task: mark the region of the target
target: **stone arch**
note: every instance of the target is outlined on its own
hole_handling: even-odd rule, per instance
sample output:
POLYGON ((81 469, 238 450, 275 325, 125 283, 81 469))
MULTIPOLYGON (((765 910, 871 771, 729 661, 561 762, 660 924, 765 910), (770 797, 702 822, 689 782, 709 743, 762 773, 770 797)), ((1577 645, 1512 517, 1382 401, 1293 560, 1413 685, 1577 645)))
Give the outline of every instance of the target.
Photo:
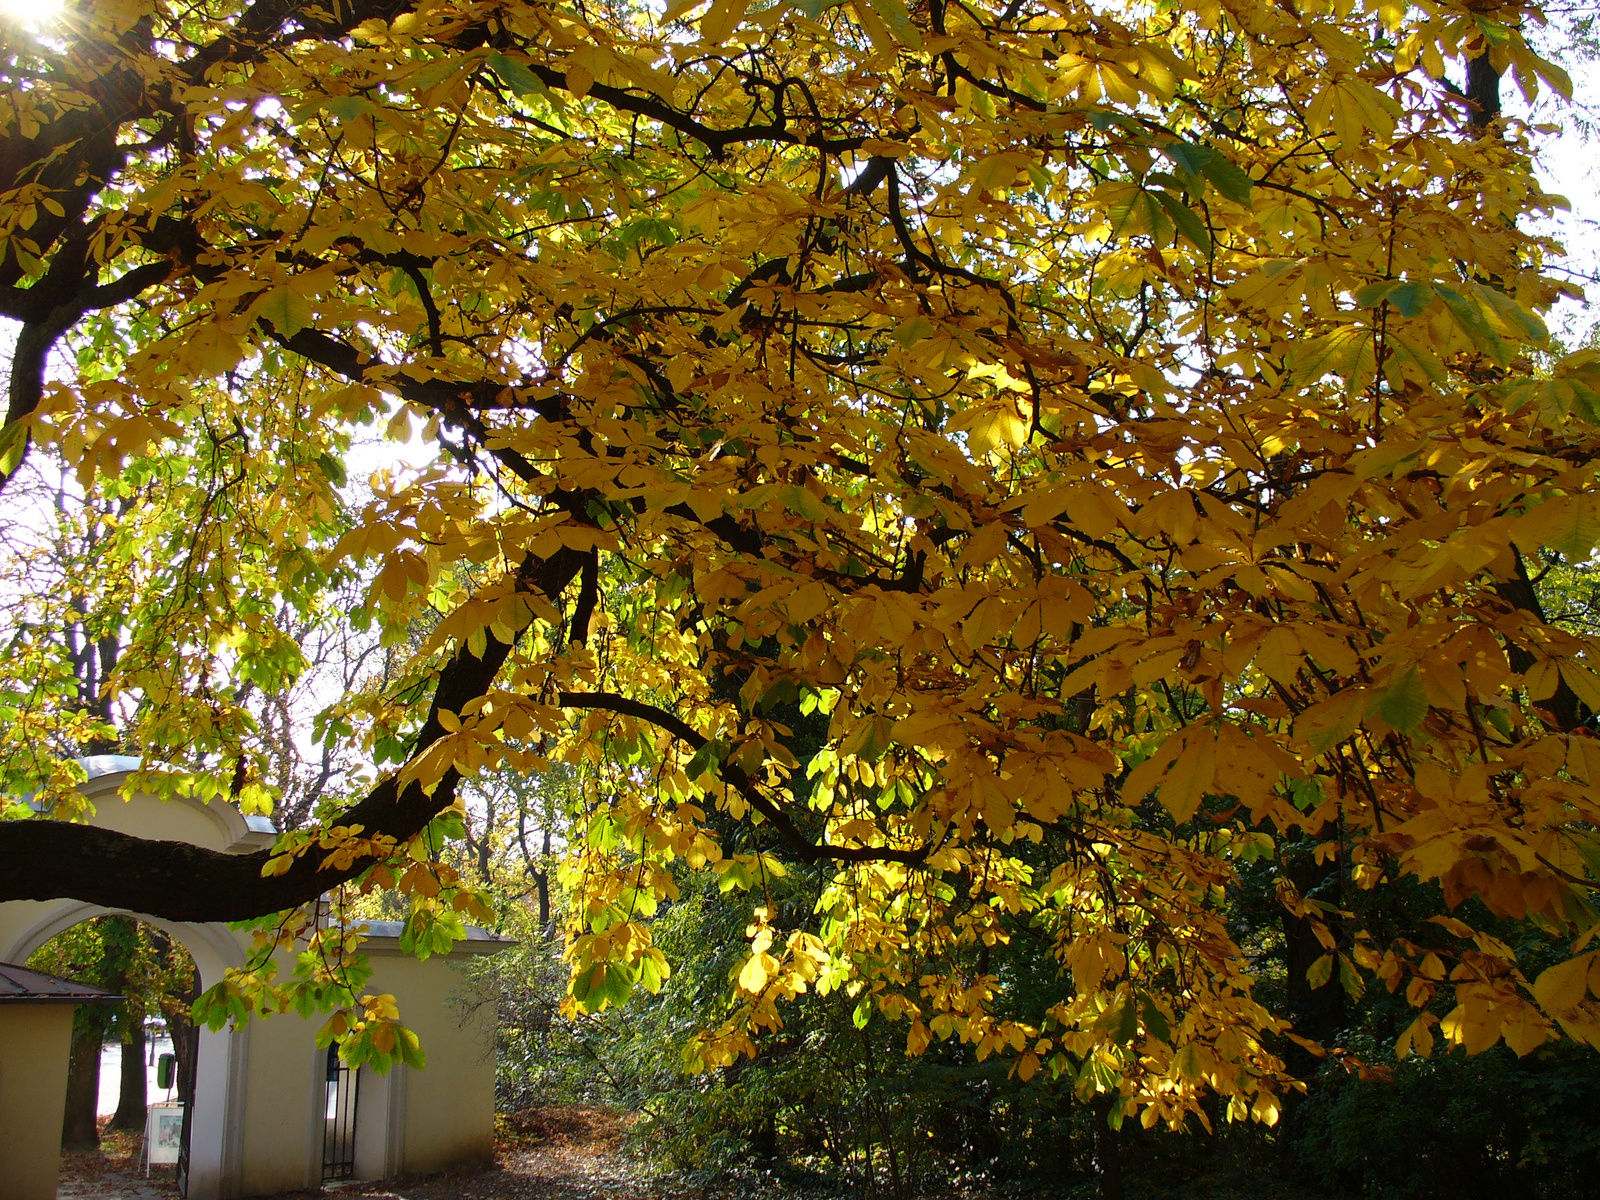
POLYGON ((240 947, 224 926, 174 922, 128 910, 107 908, 97 905, 68 900, 39 905, 30 922, 11 935, 6 943, 0 943, 0 961, 22 962, 47 941, 70 928, 92 918, 107 915, 128 915, 167 933, 182 944, 194 960, 204 989, 218 982, 227 968, 243 965, 244 957, 240 947))
MULTIPOLYGON (((226 1028, 217 1032, 203 1027, 199 1033, 193 1111, 191 1115, 188 1196, 191 1200, 222 1200, 230 1190, 228 1183, 238 1177, 241 1146, 238 1114, 241 1110, 247 1041, 238 1031, 226 1028)), ((193 958, 203 989, 219 981, 227 968, 242 965, 245 955, 225 926, 168 921, 144 914, 69 900, 36 905, 30 921, 0 944, 0 962, 22 962, 53 937, 91 918, 107 915, 128 915, 162 930, 183 946, 193 958)))
MULTIPOLYGON (((194 1111, 191 1115, 189 1192, 190 1200, 228 1200, 318 1187, 323 1171, 327 1089, 326 1050, 315 1048, 318 1022, 288 1013, 278 1020, 200 1034, 194 1111)), ((432 1062, 425 1087, 409 1100, 415 1082, 404 1069, 360 1084, 355 1152, 359 1171, 377 1177, 483 1162, 492 1156, 494 1124, 494 1063, 480 1051, 492 1037, 492 1005, 466 1022, 447 1007, 457 979, 441 956, 423 962, 399 952, 399 925, 367 922, 374 990, 399 996, 408 1021, 428 1045, 432 1062)), ((146 839, 186 842, 233 855, 269 848, 277 835, 271 820, 243 814, 225 799, 206 801, 180 795, 165 800, 141 790, 121 792, 141 760, 130 756, 99 756, 82 760, 87 777, 80 790, 95 804, 88 822, 146 839)), ((0 902, 0 961, 24 959, 51 937, 85 920, 108 913, 124 913, 164 931, 189 950, 204 986, 214 985, 228 968, 244 964, 252 937, 222 923, 166 921, 137 912, 59 899, 0 902)), ((496 952, 510 943, 474 929, 447 959, 496 952)))
MULTIPOLYGON (((245 853, 271 845, 276 832, 270 820, 246 816, 226 801, 211 803, 187 796, 164 800, 139 791, 125 798, 118 794, 126 778, 140 768, 141 760, 133 756, 103 755, 80 759, 87 777, 79 790, 96 805, 88 823, 151 839, 184 841, 226 853, 245 853)), ((240 1174, 247 1035, 229 1028, 218 1031, 200 1029, 194 1107, 191 1115, 189 1197, 193 1200, 225 1200, 233 1194, 240 1174)), ((228 968, 243 965, 245 954, 236 936, 222 923, 174 922, 136 912, 63 899, 48 902, 14 901, 0 905, 0 962, 21 962, 52 937, 84 921, 102 915, 128 915, 166 932, 183 946, 195 961, 202 989, 219 982, 228 968)))

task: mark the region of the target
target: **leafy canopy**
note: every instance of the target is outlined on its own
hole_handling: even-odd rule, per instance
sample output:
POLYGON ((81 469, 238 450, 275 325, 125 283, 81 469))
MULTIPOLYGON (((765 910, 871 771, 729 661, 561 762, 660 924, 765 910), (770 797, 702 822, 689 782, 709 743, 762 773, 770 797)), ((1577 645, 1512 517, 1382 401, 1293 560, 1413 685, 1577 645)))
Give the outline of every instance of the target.
MULTIPOLYGON (((394 669, 333 705, 319 731, 371 758, 367 791, 258 862, 123 845, 108 833, 31 817, 0 826, 0 896, 75 895, 164 915, 252 916, 290 908, 345 880, 405 890, 424 952, 474 901, 433 855, 462 777, 572 763, 586 773, 586 834, 570 863, 572 1004, 593 1010, 666 978, 648 920, 686 871, 709 869, 753 904, 725 1021, 695 1044, 699 1065, 732 1062, 805 990, 844 988, 904 1029, 909 1052, 951 1036, 1076 1079, 1149 1123, 1181 1120, 1213 1088, 1233 1118, 1277 1119, 1283 1018, 1262 1008, 1222 905, 1238 863, 1273 857, 1278 837, 1315 837, 1359 888, 1409 875, 1576 941, 1572 959, 1529 980, 1506 945, 1442 913, 1432 943, 1379 944, 1282 877, 1280 898, 1326 939, 1312 982, 1376 977, 1420 1010, 1402 1043, 1533 1048, 1559 1032, 1600 1045, 1600 952, 1593 950, 1600 690, 1592 638, 1544 619, 1528 564, 1587 558, 1595 540, 1600 361, 1552 354, 1539 314, 1558 294, 1524 218, 1551 208, 1528 168, 1533 131, 1448 87, 1451 73, 1567 91, 1564 75, 1528 50, 1529 5, 1225 0, 669 4, 357 0, 79 0, 36 29, 6 28, 0 164, 0 311, 19 322, 4 452, 57 455, 86 491, 123 498, 127 649, 106 687, 135 706, 127 745, 187 767, 163 783, 219 796, 261 776, 243 691, 296 677, 284 624, 351 576, 368 583, 351 621, 375 630, 394 669), (1011 1016, 983 951, 1019 919, 1048 932, 1062 975, 1044 1019, 1011 1016), (433 463, 346 484, 344 453, 364 427, 437 445, 433 463), (768 880, 794 869, 825 873, 815 914, 765 903, 768 880), (77 348, 70 370, 45 372, 55 345, 77 348)), ((36 703, 19 669, 13 706, 56 738, 44 759, 28 722, 6 721, 8 759, 66 814, 77 718, 36 703)), ((339 1016, 338 1036, 395 1038, 381 998, 339 1016)), ((266 971, 232 981, 238 1013, 274 994, 266 971)))

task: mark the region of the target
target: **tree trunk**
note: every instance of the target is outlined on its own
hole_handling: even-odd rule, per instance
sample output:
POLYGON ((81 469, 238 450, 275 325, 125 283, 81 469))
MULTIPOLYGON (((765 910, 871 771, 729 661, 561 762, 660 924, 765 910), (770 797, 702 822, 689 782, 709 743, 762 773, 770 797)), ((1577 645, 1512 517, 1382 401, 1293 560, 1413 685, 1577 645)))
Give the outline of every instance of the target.
POLYGON ((75 1023, 70 1050, 66 1102, 62 1136, 62 1150, 71 1152, 92 1151, 98 1149, 100 1142, 97 1123, 100 1059, 103 1033, 99 1022, 75 1023))
POLYGON ((119 1103, 110 1128, 121 1130, 140 1131, 144 1129, 148 1102, 148 1080, 146 1060, 147 1044, 143 1023, 134 1023, 127 1040, 122 1042, 119 1103))
MULTIPOLYGON (((1328 952, 1314 932, 1312 921, 1283 912, 1286 980, 1286 1010, 1298 1035, 1320 1043, 1333 1039, 1344 1023, 1344 993, 1336 972, 1321 987, 1313 988, 1307 976, 1312 965, 1328 952)), ((1302 896, 1337 900, 1339 860, 1335 858, 1316 863, 1309 843, 1291 849, 1292 856, 1285 865, 1285 873, 1302 896), (1335 888, 1333 897, 1319 894, 1335 888)), ((1297 1172, 1296 1150, 1297 1116, 1304 1094, 1290 1089, 1283 1097, 1283 1110, 1276 1132, 1280 1176, 1291 1179, 1297 1172)), ((1283 1047, 1283 1058, 1290 1073, 1312 1085, 1320 1064, 1318 1057, 1292 1041, 1283 1047)))
POLYGON ((1119 1132, 1110 1127, 1109 1119, 1114 1097, 1103 1093, 1095 1096, 1091 1103, 1094 1131, 1094 1167, 1098 1179, 1100 1200, 1124 1200, 1124 1178, 1119 1132))
POLYGON ((187 1007, 178 1005, 163 1005, 163 1011, 173 1044, 175 1078, 178 1094, 177 1099, 186 1106, 192 1105, 193 1098, 189 1090, 189 1081, 195 1077, 192 1062, 198 1051, 198 1028, 193 1024, 187 1007))

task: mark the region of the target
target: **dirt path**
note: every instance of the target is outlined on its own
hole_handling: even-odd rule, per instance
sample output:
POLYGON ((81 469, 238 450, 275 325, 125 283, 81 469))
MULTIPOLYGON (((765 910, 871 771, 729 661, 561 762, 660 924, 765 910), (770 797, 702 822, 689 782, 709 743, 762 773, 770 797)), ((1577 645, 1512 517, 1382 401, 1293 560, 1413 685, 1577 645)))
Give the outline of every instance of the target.
MULTIPOLYGON (((503 1121, 495 1164, 491 1167, 369 1184, 330 1185, 324 1192, 287 1195, 276 1200, 310 1200, 325 1197, 341 1200, 748 1200, 746 1188, 710 1189, 645 1174, 622 1151, 625 1127, 618 1113, 597 1107, 564 1105, 526 1110, 503 1121)), ((137 1139, 109 1136, 101 1154, 65 1155, 58 1200, 178 1200, 168 1167, 150 1181, 137 1174, 137 1139)))
POLYGON ((330 1195, 368 1200, 734 1200, 741 1193, 714 1191, 643 1175, 622 1151, 624 1127, 617 1114, 609 1110, 579 1105, 561 1105, 523 1111, 505 1121, 495 1166, 485 1169, 329 1189, 330 1195))
POLYGON ((98 1152, 63 1154, 56 1200, 178 1200, 178 1193, 173 1183, 173 1167, 152 1167, 149 1178, 139 1172, 140 1135, 102 1128, 102 1146, 98 1152))

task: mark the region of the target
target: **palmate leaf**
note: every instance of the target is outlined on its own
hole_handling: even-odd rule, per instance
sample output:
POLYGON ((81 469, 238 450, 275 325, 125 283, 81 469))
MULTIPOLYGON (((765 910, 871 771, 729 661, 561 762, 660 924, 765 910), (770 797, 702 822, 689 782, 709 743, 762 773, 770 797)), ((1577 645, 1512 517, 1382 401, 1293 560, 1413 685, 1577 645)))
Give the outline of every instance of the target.
POLYGON ((1414 667, 1404 672, 1379 695, 1372 711, 1393 728, 1402 732, 1410 732, 1420 725, 1428 710, 1428 701, 1420 672, 1414 667))
POLYGON ((548 90, 541 80, 523 63, 503 53, 497 51, 488 55, 486 62, 503 83, 518 95, 548 95, 548 90))
POLYGON ((1179 141, 1165 144, 1160 149, 1180 169, 1197 180, 1204 178, 1225 198, 1241 204, 1249 203, 1253 188, 1253 182, 1248 174, 1225 155, 1209 146, 1179 141))
POLYGON ((1376 352, 1372 330, 1364 326, 1351 324, 1342 326, 1329 333, 1309 340, 1295 347, 1286 358, 1292 377, 1308 383, 1328 377, 1340 378, 1351 389, 1362 386, 1375 370, 1376 352))
POLYGON ((1425 281, 1413 280, 1384 280, 1365 285, 1355 292, 1355 299, 1361 307, 1374 308, 1385 302, 1389 303, 1405 317, 1412 318, 1420 316, 1432 302, 1435 294, 1431 285, 1425 281))
POLYGON ((1112 237, 1150 235, 1160 242, 1170 236, 1171 224, 1158 193, 1147 190, 1135 183, 1106 184, 1101 190, 1112 237))
POLYGON ((259 313, 268 320, 286 337, 290 337, 312 324, 313 316, 311 307, 306 298, 292 283, 273 288, 261 301, 258 308, 259 313))
POLYGON ((1177 141, 1162 145, 1162 152, 1178 167, 1192 176, 1199 177, 1206 166, 1217 158, 1217 152, 1210 147, 1181 141, 1177 141))
POLYGON ((1477 348, 1499 365, 1504 366, 1509 360, 1510 351, 1501 337, 1490 325, 1477 294, 1473 291, 1437 284, 1435 290, 1460 327, 1468 336, 1477 348))
POLYGON ((1205 254, 1210 254, 1212 249, 1211 237, 1202 217, 1183 203, 1181 199, 1166 190, 1155 193, 1161 205, 1180 233, 1205 254))
POLYGON ((1216 155, 1202 167, 1202 173, 1223 197, 1240 204, 1249 204, 1252 195, 1254 184, 1250 176, 1230 159, 1220 154, 1216 155))

